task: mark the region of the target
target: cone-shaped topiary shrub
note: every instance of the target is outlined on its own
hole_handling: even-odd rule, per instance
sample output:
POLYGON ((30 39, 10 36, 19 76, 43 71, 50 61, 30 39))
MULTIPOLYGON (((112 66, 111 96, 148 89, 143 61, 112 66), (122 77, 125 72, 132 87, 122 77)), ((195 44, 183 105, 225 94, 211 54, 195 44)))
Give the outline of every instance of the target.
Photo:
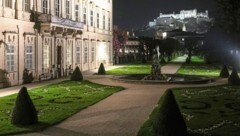
POLYGON ((240 85, 240 80, 236 69, 234 67, 232 71, 232 72, 228 79, 228 83, 232 85, 240 85))
POLYGON ((28 73, 30 72, 26 69, 24 69, 23 76, 23 84, 27 84, 32 82, 34 78, 33 79, 33 74, 32 73, 28 73))
POLYGON ((163 102, 158 112, 157 117, 153 125, 153 128, 156 134, 160 136, 187 136, 187 128, 184 120, 182 116, 179 108, 176 101, 174 96, 172 92, 172 90, 168 90, 165 95, 163 102))
POLYGON ((71 76, 71 81, 82 81, 83 79, 82 73, 81 72, 78 66, 77 66, 74 71, 72 75, 71 76))
POLYGON ((223 65, 223 66, 220 73, 220 77, 227 78, 229 77, 229 73, 228 69, 226 65, 223 65))
POLYGON ((165 64, 166 62, 164 58, 162 57, 160 62, 161 64, 165 64))
POLYGON ((98 70, 98 74, 101 75, 105 75, 106 73, 103 63, 101 63, 98 70))
POLYGON ((190 58, 188 56, 186 59, 186 64, 190 64, 191 62, 190 58))
POLYGON ((21 125, 28 125, 35 124, 39 121, 38 120, 37 112, 33 103, 27 91, 27 89, 26 87, 22 87, 18 94, 16 101, 15 106, 12 113, 12 121, 11 119, 12 124, 21 125))

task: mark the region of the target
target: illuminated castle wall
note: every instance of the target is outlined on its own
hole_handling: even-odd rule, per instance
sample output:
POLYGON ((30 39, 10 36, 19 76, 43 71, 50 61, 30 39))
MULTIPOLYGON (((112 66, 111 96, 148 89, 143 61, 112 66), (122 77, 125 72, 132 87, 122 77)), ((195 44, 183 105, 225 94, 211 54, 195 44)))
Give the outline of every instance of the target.
POLYGON ((149 26, 152 27, 159 24, 160 25, 170 25, 173 21, 178 20, 182 20, 190 18, 204 18, 209 19, 208 11, 207 10, 204 12, 199 12, 198 14, 197 9, 193 9, 195 10, 181 10, 179 14, 172 13, 170 14, 166 14, 160 13, 160 16, 156 19, 153 21, 149 22, 149 26))

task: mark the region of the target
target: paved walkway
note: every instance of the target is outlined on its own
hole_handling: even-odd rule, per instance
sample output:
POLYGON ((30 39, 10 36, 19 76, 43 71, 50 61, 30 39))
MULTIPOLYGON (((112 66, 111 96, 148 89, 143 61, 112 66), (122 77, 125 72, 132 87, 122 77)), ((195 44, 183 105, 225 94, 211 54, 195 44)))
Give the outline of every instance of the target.
MULTIPOLYGON (((125 90, 118 92, 98 103, 85 109, 71 117, 59 124, 40 132, 27 134, 22 134, 25 136, 135 136, 142 125, 148 118, 150 114, 157 105, 158 102, 163 93, 169 88, 177 87, 204 86, 217 85, 226 83, 226 80, 219 80, 215 83, 203 85, 156 85, 136 84, 132 84, 115 81, 112 80, 103 76, 96 76, 87 76, 87 79, 93 82, 108 85, 122 86, 126 88, 125 90)), ((165 73, 172 73, 178 69, 181 64, 169 65, 164 66, 162 72, 165 73)))

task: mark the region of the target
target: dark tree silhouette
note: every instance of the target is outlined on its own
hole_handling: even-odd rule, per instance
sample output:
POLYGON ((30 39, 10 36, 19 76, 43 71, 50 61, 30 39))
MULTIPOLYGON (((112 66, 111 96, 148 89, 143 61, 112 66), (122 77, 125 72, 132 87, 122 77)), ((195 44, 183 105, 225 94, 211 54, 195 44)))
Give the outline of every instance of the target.
POLYGON ((188 57, 186 61, 188 64, 191 63, 192 54, 195 46, 198 44, 198 38, 196 37, 189 37, 185 38, 185 48, 187 49, 188 53, 188 57))
POLYGON ((166 53, 168 57, 168 61, 171 61, 172 59, 173 54, 176 50, 177 51, 179 44, 180 43, 176 40, 172 38, 167 38, 169 39, 164 40, 164 43, 166 48, 164 49, 166 49, 166 53))

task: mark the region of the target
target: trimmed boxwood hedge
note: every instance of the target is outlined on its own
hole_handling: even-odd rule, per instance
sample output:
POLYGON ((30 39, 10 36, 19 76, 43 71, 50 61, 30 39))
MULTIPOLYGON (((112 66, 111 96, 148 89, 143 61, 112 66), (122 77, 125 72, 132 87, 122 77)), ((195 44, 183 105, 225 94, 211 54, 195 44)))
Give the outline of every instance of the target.
POLYGON ((240 85, 240 81, 237 70, 234 68, 233 68, 232 72, 228 79, 228 83, 232 85, 240 85))
POLYGON ((106 73, 103 63, 101 63, 98 70, 98 75, 105 75, 106 73))
POLYGON ((230 74, 229 73, 228 69, 226 65, 223 65, 223 66, 220 73, 220 77, 227 78, 228 78, 230 74))
POLYGON ((77 66, 74 71, 72 75, 71 76, 71 81, 82 81, 83 80, 83 76, 78 66, 77 66))

